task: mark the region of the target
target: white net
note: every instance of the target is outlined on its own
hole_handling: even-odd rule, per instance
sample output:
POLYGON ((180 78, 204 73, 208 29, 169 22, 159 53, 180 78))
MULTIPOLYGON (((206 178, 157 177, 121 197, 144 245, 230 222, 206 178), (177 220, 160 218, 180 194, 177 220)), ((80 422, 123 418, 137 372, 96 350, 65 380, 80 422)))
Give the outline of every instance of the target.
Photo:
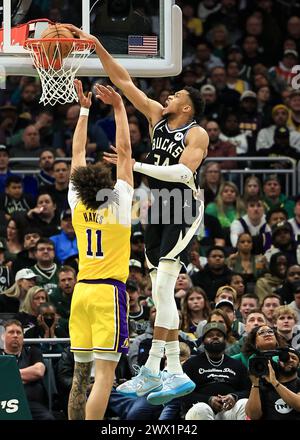
POLYGON ((60 38, 62 39, 47 39, 39 40, 29 39, 25 41, 24 48, 29 51, 34 65, 37 70, 40 77, 42 88, 42 94, 40 99, 40 103, 53 106, 58 103, 62 104, 71 103, 78 100, 74 84, 74 80, 77 72, 87 57, 94 51, 95 47, 94 42, 87 40, 73 40, 60 38))

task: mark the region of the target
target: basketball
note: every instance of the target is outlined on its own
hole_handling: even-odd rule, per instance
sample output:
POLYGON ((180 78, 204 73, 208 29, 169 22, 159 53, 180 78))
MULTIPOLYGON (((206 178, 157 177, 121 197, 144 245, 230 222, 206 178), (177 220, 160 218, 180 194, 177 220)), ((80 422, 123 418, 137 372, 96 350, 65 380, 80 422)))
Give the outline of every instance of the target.
MULTIPOLYGON (((62 59, 67 57, 70 52, 72 48, 73 44, 72 42, 64 41, 59 42, 55 41, 52 42, 46 41, 42 43, 45 56, 47 60, 51 63, 54 58, 60 65, 62 60, 62 59)), ((68 38, 74 39, 73 33, 66 28, 59 27, 56 25, 50 25, 46 30, 41 33, 41 39, 48 39, 52 38, 55 39, 60 38, 64 39, 68 38)))

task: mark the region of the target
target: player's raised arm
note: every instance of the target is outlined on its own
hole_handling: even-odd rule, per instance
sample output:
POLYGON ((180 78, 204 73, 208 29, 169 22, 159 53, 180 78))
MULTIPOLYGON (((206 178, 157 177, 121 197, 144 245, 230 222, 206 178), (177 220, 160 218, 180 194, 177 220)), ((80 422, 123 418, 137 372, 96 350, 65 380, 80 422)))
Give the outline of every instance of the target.
POLYGON ((116 133, 117 161, 117 178, 125 181, 133 187, 133 182, 132 161, 131 156, 132 152, 131 148, 130 137, 128 122, 126 111, 121 97, 111 86, 103 86, 99 85, 95 88, 97 93, 96 97, 101 100, 106 104, 112 105, 114 109, 116 128, 116 133))
POLYGON ((73 137, 72 148, 71 175, 74 169, 80 166, 86 166, 86 149, 87 137, 88 119, 89 109, 92 103, 91 99, 93 94, 90 91, 87 96, 84 95, 81 80, 75 80, 74 83, 81 107, 80 114, 73 137))
POLYGON ((66 27, 76 36, 83 39, 92 39, 96 45, 96 52, 102 64, 105 71, 114 85, 120 89, 124 94, 133 104, 136 108, 146 116, 151 126, 154 126, 161 118, 161 113, 164 107, 159 103, 149 98, 140 90, 136 87, 126 69, 111 56, 96 37, 86 33, 73 25, 69 24, 63 24, 62 26, 66 27))

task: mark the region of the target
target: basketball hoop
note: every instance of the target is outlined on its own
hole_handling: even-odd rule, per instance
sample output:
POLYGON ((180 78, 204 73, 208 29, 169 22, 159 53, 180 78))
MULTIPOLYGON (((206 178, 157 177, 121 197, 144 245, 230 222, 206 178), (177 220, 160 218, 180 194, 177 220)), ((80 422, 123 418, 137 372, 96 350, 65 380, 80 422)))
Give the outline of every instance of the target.
POLYGON ((33 64, 38 72, 41 80, 42 90, 42 95, 39 102, 45 105, 49 104, 53 106, 58 103, 62 104, 71 103, 78 100, 77 94, 74 85, 74 80, 77 72, 87 58, 95 49, 95 43, 91 40, 63 38, 44 38, 42 39, 27 39, 24 44, 24 48, 30 53, 33 64), (49 48, 51 45, 51 56, 49 56, 49 48), (66 53, 66 46, 68 49, 66 53))

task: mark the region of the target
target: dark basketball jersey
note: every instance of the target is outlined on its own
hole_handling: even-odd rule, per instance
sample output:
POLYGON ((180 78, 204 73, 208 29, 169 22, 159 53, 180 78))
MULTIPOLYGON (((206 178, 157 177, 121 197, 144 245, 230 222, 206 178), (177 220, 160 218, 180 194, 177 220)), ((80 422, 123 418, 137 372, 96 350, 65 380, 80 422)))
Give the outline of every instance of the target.
MULTIPOLYGON (((166 166, 178 164, 182 153, 186 147, 185 144, 185 139, 189 129, 198 125, 195 120, 186 125, 176 129, 172 130, 168 127, 167 119, 163 119, 154 126, 152 138, 151 152, 147 156, 145 161, 146 163, 160 166, 166 166)), ((168 182, 149 177, 148 180, 150 189, 166 189, 171 190, 175 188, 185 189, 189 187, 186 184, 173 182, 168 182)), ((194 180, 195 188, 198 189, 198 177, 200 166, 194 174, 194 180)))

